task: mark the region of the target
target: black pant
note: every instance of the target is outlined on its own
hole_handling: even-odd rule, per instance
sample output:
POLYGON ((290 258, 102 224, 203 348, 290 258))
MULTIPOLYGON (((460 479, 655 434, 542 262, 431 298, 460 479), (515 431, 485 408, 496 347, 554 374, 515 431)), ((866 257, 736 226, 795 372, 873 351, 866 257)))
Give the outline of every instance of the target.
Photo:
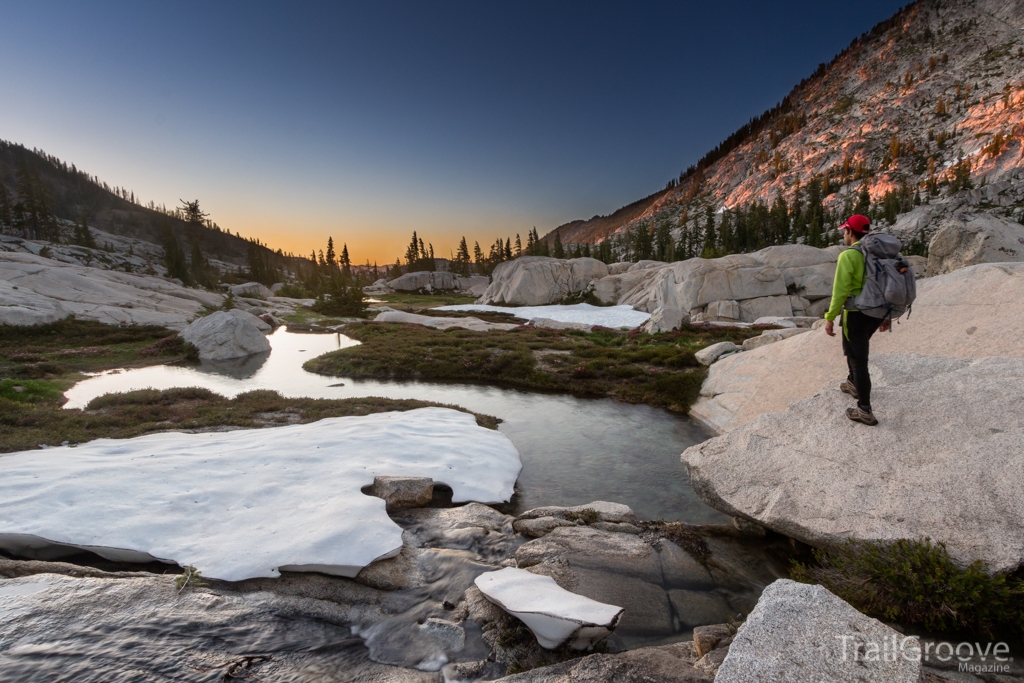
POLYGON ((845 328, 843 332, 843 350, 847 360, 849 371, 848 379, 856 388, 858 396, 858 404, 861 409, 871 412, 870 396, 871 390, 871 381, 868 368, 869 346, 870 339, 882 323, 882 319, 871 317, 857 311, 850 311, 845 313, 845 328))

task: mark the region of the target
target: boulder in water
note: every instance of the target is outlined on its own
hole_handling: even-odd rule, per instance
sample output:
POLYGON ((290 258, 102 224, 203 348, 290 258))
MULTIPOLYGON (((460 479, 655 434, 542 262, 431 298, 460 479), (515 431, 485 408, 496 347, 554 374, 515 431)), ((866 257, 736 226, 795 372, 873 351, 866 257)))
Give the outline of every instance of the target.
POLYGON ((215 361, 233 359, 270 351, 270 344, 266 337, 254 323, 249 321, 245 313, 234 314, 228 311, 218 311, 193 322, 179 334, 185 340, 197 348, 201 360, 215 361))

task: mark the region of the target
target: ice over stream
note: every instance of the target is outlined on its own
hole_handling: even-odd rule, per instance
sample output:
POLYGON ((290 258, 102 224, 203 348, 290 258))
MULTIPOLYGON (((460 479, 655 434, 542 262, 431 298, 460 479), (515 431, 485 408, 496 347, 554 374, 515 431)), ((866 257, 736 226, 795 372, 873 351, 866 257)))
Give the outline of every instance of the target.
POLYGON ((402 530, 386 514, 384 500, 360 492, 378 475, 426 476, 453 489, 453 502, 497 503, 509 500, 521 467, 520 455, 506 435, 478 426, 472 414, 444 408, 424 408, 411 411, 326 419, 314 423, 271 428, 208 433, 167 432, 120 440, 101 439, 74 447, 49 448, 0 456, 4 475, 0 480, 0 548, 43 558, 55 557, 63 546, 86 549, 113 560, 163 560, 197 567, 204 576, 232 581, 256 577, 277 577, 280 571, 315 571, 350 577, 372 561, 397 554, 402 545, 402 530))

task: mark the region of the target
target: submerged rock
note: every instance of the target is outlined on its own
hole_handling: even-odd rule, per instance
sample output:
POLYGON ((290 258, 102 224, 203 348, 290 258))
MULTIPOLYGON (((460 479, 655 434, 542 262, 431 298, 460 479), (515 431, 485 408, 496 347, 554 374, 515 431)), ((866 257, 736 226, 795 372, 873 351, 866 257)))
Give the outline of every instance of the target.
POLYGON ((992 357, 972 361, 939 357, 892 355, 882 358, 884 383, 873 391, 872 404, 880 425, 871 428, 848 420, 844 410, 854 402, 834 386, 783 411, 769 414, 692 448, 682 454, 695 490, 705 502, 722 511, 819 547, 837 544, 849 538, 871 541, 926 538, 945 543, 952 559, 963 566, 982 559, 991 573, 1015 570, 1024 560, 1024 491, 1019 484, 1024 472, 1024 359, 992 357))
POLYGON ((541 576, 519 569, 509 567, 480 575, 474 582, 485 597, 525 623, 534 634, 542 647, 553 649, 567 641, 573 649, 586 649, 613 632, 623 611, 621 607, 601 603, 562 589, 549 577, 541 576))
POLYGON ((255 324, 249 321, 249 314, 217 311, 207 316, 196 320, 181 332, 180 336, 198 349, 200 360, 216 361, 234 359, 270 351, 270 344, 266 337, 255 324))
POLYGON ((764 681, 783 683, 805 683, 809 681, 826 681, 838 683, 861 683, 865 681, 891 681, 895 683, 915 683, 922 677, 921 661, 912 656, 919 651, 916 637, 906 637, 878 621, 862 614, 821 586, 813 586, 782 579, 767 587, 754 609, 739 629, 715 678, 716 683, 752 683, 764 681), (905 645, 906 658, 898 649, 905 645))

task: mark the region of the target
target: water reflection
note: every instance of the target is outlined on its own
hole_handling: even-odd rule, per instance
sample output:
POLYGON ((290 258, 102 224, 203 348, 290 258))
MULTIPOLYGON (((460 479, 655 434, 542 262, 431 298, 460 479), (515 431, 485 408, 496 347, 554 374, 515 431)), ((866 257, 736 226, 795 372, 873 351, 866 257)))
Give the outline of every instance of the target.
POLYGON ((624 404, 610 399, 579 399, 571 396, 530 393, 481 385, 367 381, 319 376, 300 369, 303 362, 323 353, 359 343, 339 334, 299 334, 280 329, 270 336, 272 352, 251 374, 224 372, 203 368, 160 366, 104 373, 79 383, 68 392, 68 408, 83 407, 90 399, 106 393, 148 388, 163 389, 197 385, 229 397, 255 389, 272 389, 288 397, 337 398, 374 396, 419 399, 459 405, 474 411, 497 416, 503 420, 500 428, 520 450, 524 468, 517 485, 522 495, 516 500, 519 510, 542 505, 574 505, 601 499, 629 504, 643 518, 677 519, 694 523, 726 522, 728 518, 703 504, 693 492, 678 455, 689 446, 709 438, 710 433, 692 421, 651 407, 624 404))

